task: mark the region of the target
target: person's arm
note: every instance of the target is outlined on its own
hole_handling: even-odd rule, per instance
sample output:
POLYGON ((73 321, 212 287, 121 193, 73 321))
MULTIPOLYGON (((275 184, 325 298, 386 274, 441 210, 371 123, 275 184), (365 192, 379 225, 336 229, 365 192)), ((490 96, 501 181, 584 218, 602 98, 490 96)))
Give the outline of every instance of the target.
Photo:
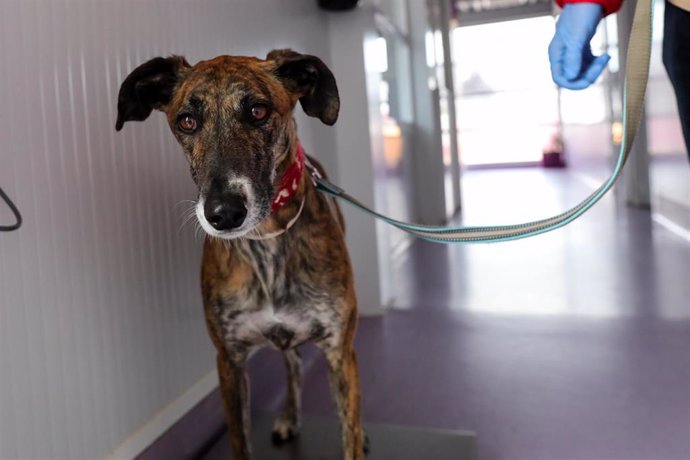
POLYGON ((570 89, 583 89, 591 85, 599 76, 610 59, 610 55, 594 56, 591 51, 590 42, 596 31, 598 23, 604 16, 616 12, 620 7, 623 0, 555 0, 563 9, 556 26, 556 31, 548 49, 552 76, 555 83, 562 87, 570 89))
POLYGON ((622 4, 623 0, 555 0, 555 2, 559 7, 564 8, 568 4, 590 3, 594 3, 599 5, 602 7, 604 16, 612 14, 618 11, 622 4))

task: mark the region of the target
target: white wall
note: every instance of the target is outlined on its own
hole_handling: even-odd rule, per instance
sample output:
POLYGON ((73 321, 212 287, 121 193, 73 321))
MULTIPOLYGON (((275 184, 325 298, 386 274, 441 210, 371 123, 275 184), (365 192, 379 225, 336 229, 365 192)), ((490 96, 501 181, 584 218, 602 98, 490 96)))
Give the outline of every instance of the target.
MULTIPOLYGON (((383 144, 381 127, 380 102, 378 94, 380 74, 365 70, 365 45, 375 34, 374 14, 370 4, 366 4, 355 10, 329 15, 330 51, 333 58, 332 69, 338 79, 339 90, 341 94, 340 129, 335 131, 335 156, 337 164, 332 179, 363 202, 371 206, 376 206, 373 183, 374 177, 374 157, 382 157, 383 144)), ((391 275, 386 269, 386 254, 377 249, 378 243, 376 222, 371 216, 343 203, 341 207, 346 220, 346 237, 353 265, 360 314, 376 315, 384 313, 383 308, 388 301, 387 292, 381 288, 382 278, 391 275)))
MULTIPOLYGON (((0 11, 0 185, 14 198, 25 215, 25 225, 18 233, 0 233, 0 458, 98 458, 107 454, 155 414, 214 369, 214 358, 204 325, 198 283, 200 238, 195 240, 192 224, 179 230, 185 205, 177 204, 195 195, 185 161, 158 112, 145 123, 129 123, 120 134, 114 131, 116 97, 119 84, 129 71, 150 57, 174 53, 185 54, 191 62, 219 54, 263 55, 272 48, 288 46, 329 59, 328 21, 311 0, 53 0, 1 0, 0 11)), ((326 152, 334 145, 332 130, 300 115, 301 138, 309 151, 326 152)))
POLYGON ((410 157, 412 166, 413 208, 413 221, 429 225, 439 225, 447 222, 443 159, 441 135, 439 95, 436 81, 434 90, 429 87, 434 72, 427 66, 426 44, 425 38, 430 29, 426 2, 415 0, 407 0, 409 16, 409 35, 411 58, 414 121, 412 138, 413 140, 412 153, 410 157))

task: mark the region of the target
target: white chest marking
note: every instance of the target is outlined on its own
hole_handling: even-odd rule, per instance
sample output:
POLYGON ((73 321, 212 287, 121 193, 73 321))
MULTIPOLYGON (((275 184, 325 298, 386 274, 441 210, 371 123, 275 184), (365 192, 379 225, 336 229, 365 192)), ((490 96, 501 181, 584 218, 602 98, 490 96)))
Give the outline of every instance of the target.
POLYGON ((311 328, 311 322, 308 318, 304 318, 294 313, 276 311, 270 305, 261 309, 241 314, 234 318, 233 322, 234 338, 255 343, 271 343, 270 336, 270 331, 274 330, 277 326, 281 326, 284 330, 293 334, 292 342, 296 343, 306 340, 309 336, 311 328))

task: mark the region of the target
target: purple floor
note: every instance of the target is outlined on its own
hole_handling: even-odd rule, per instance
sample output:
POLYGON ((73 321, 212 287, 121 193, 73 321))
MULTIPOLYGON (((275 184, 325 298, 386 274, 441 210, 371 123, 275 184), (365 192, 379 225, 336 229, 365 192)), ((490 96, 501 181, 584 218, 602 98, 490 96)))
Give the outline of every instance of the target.
MULTIPOLYGON (((365 419, 373 422, 476 431, 481 460, 512 459, 626 459, 673 460, 690 458, 690 242, 657 225, 649 212, 619 208, 610 196, 577 222, 559 231, 528 240, 491 245, 443 246, 415 241, 396 263, 397 296, 394 309, 383 318, 362 318, 357 337, 365 419)), ((585 184, 567 171, 518 170, 472 173, 466 176, 464 221, 471 224, 519 221, 547 215, 573 204, 589 192, 585 184)), ((285 381, 282 361, 276 352, 264 351, 252 360, 252 407, 276 412, 282 405, 285 381)), ((332 413, 324 362, 312 346, 303 351, 305 365, 303 406, 306 413, 320 415, 332 413)))

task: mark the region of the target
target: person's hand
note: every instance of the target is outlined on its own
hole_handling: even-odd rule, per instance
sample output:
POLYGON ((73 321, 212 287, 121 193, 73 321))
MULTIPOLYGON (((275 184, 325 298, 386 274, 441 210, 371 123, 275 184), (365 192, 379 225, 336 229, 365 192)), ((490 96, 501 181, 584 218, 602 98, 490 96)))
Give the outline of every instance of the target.
POLYGON ((562 87, 575 90, 587 88, 599 77, 610 58, 608 54, 596 57, 592 54, 590 42, 596 31, 597 26, 603 15, 603 8, 599 4, 591 3, 573 3, 565 5, 556 26, 556 32, 549 46, 548 50, 552 76, 555 83, 562 87))

